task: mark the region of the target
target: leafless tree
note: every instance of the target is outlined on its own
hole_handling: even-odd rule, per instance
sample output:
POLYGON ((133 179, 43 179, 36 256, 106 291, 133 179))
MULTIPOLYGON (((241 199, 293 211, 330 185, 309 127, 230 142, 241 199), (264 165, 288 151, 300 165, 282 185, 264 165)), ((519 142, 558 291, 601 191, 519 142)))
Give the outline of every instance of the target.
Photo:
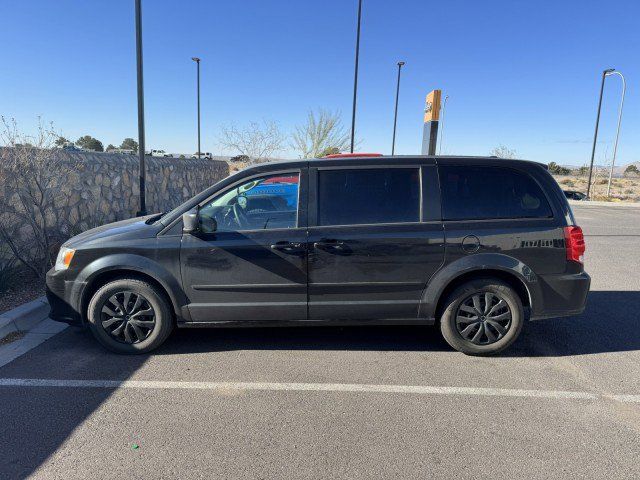
POLYGON ((285 141, 285 137, 281 132, 276 122, 268 120, 264 120, 260 123, 256 122, 251 122, 243 128, 239 128, 234 125, 227 125, 222 127, 218 140, 220 145, 236 154, 246 156, 250 158, 252 162, 260 163, 266 161, 278 152, 284 150, 285 141))
POLYGON ((347 150, 350 145, 350 135, 342 125, 340 112, 332 112, 321 109, 316 113, 309 111, 306 123, 302 125, 297 126, 292 136, 293 140, 292 147, 299 152, 301 158, 317 158, 322 156, 327 152, 339 152, 347 150))
POLYGON ((497 147, 491 150, 490 155, 505 159, 516 159, 518 154, 517 154, 516 150, 511 149, 501 144, 497 147))
POLYGON ((28 136, 20 133, 15 120, 1 117, 0 134, 4 147, 0 147, 0 237, 17 260, 42 278, 53 263, 59 247, 65 236, 64 230, 69 226, 61 227, 59 217, 55 211, 59 199, 64 195, 61 187, 66 183, 72 182, 76 175, 72 163, 58 155, 54 145, 58 136, 53 130, 52 125, 44 125, 39 118, 36 136, 28 136))

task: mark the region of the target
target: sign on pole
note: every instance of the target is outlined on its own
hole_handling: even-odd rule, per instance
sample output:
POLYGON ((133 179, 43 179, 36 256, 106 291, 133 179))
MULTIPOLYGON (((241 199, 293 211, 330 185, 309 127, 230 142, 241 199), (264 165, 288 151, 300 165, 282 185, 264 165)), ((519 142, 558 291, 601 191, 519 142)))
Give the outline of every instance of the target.
POLYGON ((439 118, 441 106, 441 90, 436 89, 428 93, 426 97, 426 102, 425 106, 422 147, 422 155, 435 155, 437 139, 439 118))

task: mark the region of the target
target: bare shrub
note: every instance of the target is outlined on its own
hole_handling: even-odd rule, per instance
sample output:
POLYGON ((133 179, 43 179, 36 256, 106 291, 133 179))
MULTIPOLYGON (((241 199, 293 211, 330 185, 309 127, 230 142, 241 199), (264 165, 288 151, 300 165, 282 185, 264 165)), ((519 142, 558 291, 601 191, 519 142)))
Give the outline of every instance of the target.
POLYGON ((507 147, 501 144, 497 147, 491 150, 490 155, 505 159, 517 159, 517 154, 516 150, 507 147))
POLYGON ((346 150, 350 147, 350 135, 342 125, 340 112, 332 112, 320 109, 316 115, 313 111, 308 112, 307 120, 305 124, 297 126, 292 136, 293 140, 292 147, 299 152, 300 158, 319 158, 327 154, 335 153, 339 153, 346 150))
POLYGON ((0 136, 5 146, 0 149, 0 236, 16 260, 42 278, 53 264, 60 245, 68 235, 69 225, 56 214, 56 207, 63 195, 62 186, 76 178, 73 166, 68 160, 63 160, 56 152, 54 145, 58 136, 53 130, 52 125, 45 125, 39 118, 37 132, 34 136, 28 136, 19 132, 15 119, 8 120, 2 117, 0 136))
POLYGON ((281 132, 276 122, 272 121, 263 120, 262 123, 254 122, 250 122, 247 126, 240 128, 234 125, 222 126, 218 141, 225 149, 230 150, 240 156, 250 157, 251 162, 259 163, 268 161, 274 154, 283 150, 285 143, 285 137, 281 132))

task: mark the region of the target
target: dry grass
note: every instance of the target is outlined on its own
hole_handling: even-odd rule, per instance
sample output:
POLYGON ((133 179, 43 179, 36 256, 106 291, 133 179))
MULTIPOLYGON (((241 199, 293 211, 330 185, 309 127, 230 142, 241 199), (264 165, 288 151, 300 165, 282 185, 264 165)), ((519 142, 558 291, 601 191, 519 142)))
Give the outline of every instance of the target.
POLYGON ((247 162, 228 162, 229 166, 229 174, 233 174, 250 166, 251 164, 247 162))
MULTIPOLYGON (((619 202, 640 202, 640 178, 636 177, 620 178, 613 178, 611 186, 611 197, 606 197, 608 178, 603 172, 594 173, 594 178, 592 179, 591 196, 593 200, 619 202)), ((563 190, 574 190, 586 193, 588 177, 585 175, 553 175, 563 190)))

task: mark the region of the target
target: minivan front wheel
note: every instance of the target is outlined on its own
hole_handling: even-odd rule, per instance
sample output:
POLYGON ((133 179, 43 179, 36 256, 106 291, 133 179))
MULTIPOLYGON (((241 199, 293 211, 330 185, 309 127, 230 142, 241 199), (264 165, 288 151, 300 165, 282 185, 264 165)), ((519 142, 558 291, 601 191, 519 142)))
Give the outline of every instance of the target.
POLYGON ((103 346, 115 352, 129 354, 146 353, 156 348, 164 342, 172 330, 173 322, 170 306, 163 293, 155 286, 141 280, 129 278, 124 278, 107 283, 96 291, 91 300, 88 307, 88 318, 90 328, 94 336, 103 346))
POLYGON ((497 279, 477 279, 465 283, 457 288, 448 296, 440 321, 442 334, 448 344, 457 350, 469 355, 490 355, 502 351, 514 342, 522 330, 524 319, 524 311, 521 299, 515 290, 507 284, 497 279))

